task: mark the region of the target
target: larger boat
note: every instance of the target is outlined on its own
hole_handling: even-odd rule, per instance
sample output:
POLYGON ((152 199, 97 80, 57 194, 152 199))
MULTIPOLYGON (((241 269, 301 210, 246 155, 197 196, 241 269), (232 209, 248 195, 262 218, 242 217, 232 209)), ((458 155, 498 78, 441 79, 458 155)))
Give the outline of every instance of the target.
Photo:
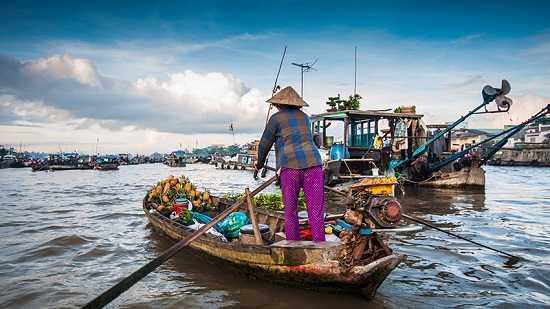
MULTIPOLYGON (((189 237, 196 237, 188 245, 192 252, 206 260, 242 274, 271 282, 302 288, 336 292, 350 292, 359 293, 369 299, 373 298, 385 278, 402 262, 406 259, 406 255, 394 253, 379 234, 383 232, 393 232, 409 227, 397 227, 401 217, 401 206, 393 196, 393 189, 396 182, 395 177, 373 177, 353 185, 354 195, 347 200, 347 209, 344 215, 338 215, 337 226, 341 227, 339 236, 325 242, 299 241, 287 241, 284 237, 284 214, 277 212, 247 205, 244 197, 239 203, 211 196, 209 200, 215 210, 199 214, 195 213, 192 218, 204 218, 207 214, 214 219, 204 221, 212 224, 220 219, 240 213, 248 217, 253 224, 240 226, 239 236, 228 241, 215 233, 197 234, 192 227, 177 221, 170 214, 171 201, 179 195, 187 196, 191 199, 197 198, 192 186, 178 180, 170 179, 149 190, 143 201, 143 209, 154 228, 176 241, 185 240, 189 237), (169 206, 158 205, 154 200, 160 201, 160 193, 169 206), (192 191, 190 195, 182 191, 185 186, 192 191)), ((259 188, 249 194, 252 198, 256 192, 259 188)), ((202 205, 198 196, 198 202, 192 205, 202 205)))
MULTIPOLYGON (((402 106, 392 111, 368 110, 342 110, 310 116, 314 138, 325 158, 324 163, 325 184, 329 186, 348 186, 359 179, 380 173, 397 176, 402 183, 407 184, 448 187, 485 186, 485 171, 480 167, 494 155, 495 149, 503 146, 500 141, 493 145, 480 156, 473 155, 472 150, 486 144, 489 140, 474 145, 460 151, 444 152, 437 146, 445 145, 450 149, 450 131, 473 114, 507 112, 513 101, 505 96, 511 89, 507 81, 503 79, 501 88, 494 88, 488 85, 482 89, 483 102, 479 106, 449 125, 441 126, 432 136, 428 135, 429 128, 421 119, 423 115, 417 114, 414 106, 402 106), (333 136, 327 133, 331 125, 339 128, 342 140, 336 143, 333 136), (488 104, 496 100, 496 109, 488 110, 488 104)), ((507 139, 511 135, 505 135, 502 139, 507 139)))
POLYGON ((392 158, 407 158, 407 154, 415 150, 417 146, 426 140, 426 132, 422 130, 422 114, 416 114, 414 109, 407 110, 403 108, 403 112, 397 112, 386 110, 344 110, 325 113, 311 116, 310 120, 314 134, 314 140, 320 151, 323 158, 323 169, 325 185, 348 188, 354 182, 369 177, 378 175, 387 171, 392 158), (333 137, 337 134, 343 136, 341 140, 335 142, 333 137), (408 137, 411 141, 406 143, 408 137))
POLYGON ((79 154, 75 152, 71 153, 62 153, 50 155, 48 158, 49 170, 53 171, 57 171, 72 170, 78 169, 79 154))

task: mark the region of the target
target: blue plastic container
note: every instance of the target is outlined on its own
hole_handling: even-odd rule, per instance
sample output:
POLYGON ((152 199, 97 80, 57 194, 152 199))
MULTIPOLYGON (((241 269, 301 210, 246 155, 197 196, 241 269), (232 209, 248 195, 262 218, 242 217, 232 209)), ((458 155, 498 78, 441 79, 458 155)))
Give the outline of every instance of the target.
MULTIPOLYGON (((335 144, 331 147, 330 154, 330 160, 338 160, 343 159, 343 144, 335 144)), ((345 158, 348 159, 350 158, 349 152, 346 147, 346 154, 345 158)))
POLYGON ((192 205, 187 198, 177 197, 173 204, 173 206, 175 211, 178 216, 182 208, 185 208, 189 210, 192 210, 192 205))

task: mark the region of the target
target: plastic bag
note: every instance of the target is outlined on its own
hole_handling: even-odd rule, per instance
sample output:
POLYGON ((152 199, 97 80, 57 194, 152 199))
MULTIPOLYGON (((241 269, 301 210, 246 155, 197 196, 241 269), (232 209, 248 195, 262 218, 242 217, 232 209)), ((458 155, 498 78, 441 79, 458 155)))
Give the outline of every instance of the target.
MULTIPOLYGON (((214 236, 219 238, 222 241, 227 242, 227 240, 224 235, 220 233, 217 231, 212 227, 213 228, 209 228, 205 233, 206 234, 210 234, 214 236)), ((197 230, 200 228, 206 224, 203 224, 196 221, 198 220, 193 219, 190 221, 194 222, 188 226, 190 229, 197 230)))
POLYGON ((206 215, 196 212, 194 212, 192 218, 193 220, 194 218, 197 222, 205 224, 211 221, 212 219, 212 218, 206 215))
POLYGON ((244 214, 240 212, 234 212, 229 215, 221 221, 215 224, 214 227, 218 232, 222 233, 225 237, 229 239, 231 238, 235 238, 239 236, 240 226, 246 225, 250 223, 248 217, 244 214))

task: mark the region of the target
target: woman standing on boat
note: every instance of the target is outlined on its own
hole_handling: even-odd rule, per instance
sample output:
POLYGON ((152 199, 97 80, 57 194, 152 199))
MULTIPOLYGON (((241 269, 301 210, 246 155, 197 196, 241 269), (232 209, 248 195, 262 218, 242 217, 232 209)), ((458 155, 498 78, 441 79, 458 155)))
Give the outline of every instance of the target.
POLYGON ((288 86, 266 101, 272 104, 280 111, 271 116, 262 135, 258 149, 258 161, 253 163, 257 171, 263 167, 270 149, 275 144, 276 167, 280 177, 281 188, 284 205, 285 221, 286 240, 300 240, 300 233, 298 213, 298 200, 300 189, 303 188, 309 224, 311 229, 313 241, 325 241, 324 220, 325 200, 322 167, 322 161, 313 139, 308 116, 300 108, 304 106, 309 106, 296 92, 292 87, 288 86))

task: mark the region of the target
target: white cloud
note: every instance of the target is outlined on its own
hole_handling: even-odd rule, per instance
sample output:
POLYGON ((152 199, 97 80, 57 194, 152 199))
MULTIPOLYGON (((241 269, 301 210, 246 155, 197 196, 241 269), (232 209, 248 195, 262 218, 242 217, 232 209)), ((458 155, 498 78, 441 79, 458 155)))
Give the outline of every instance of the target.
MULTIPOLYGON (((282 48, 272 41, 254 43, 269 46, 264 50, 256 50, 250 45, 234 44, 262 37, 247 38, 244 34, 244 39, 239 36, 199 43, 184 43, 161 41, 147 44, 137 41, 121 41, 110 47, 85 43, 72 45, 68 42, 53 52, 72 50, 68 55, 80 55, 76 57, 58 55, 23 62, 0 54, 0 83, 1 107, 0 125, 36 126, 48 121, 63 125, 72 134, 87 134, 80 139, 96 139, 95 134, 109 135, 114 141, 108 145, 143 144, 155 151, 155 144, 146 142, 149 138, 159 145, 163 143, 195 145, 197 140, 205 147, 207 142, 227 144, 233 141, 227 124, 233 121, 238 144, 259 138, 265 121, 268 106, 265 102, 280 61, 282 48)), ((393 109, 399 106, 416 105, 418 112, 425 114, 426 123, 452 122, 482 103, 481 90, 486 83, 498 87, 502 78, 507 78, 512 84, 511 96, 515 102, 509 113, 472 116, 467 120, 471 128, 499 128, 503 125, 525 120, 548 103, 547 43, 539 38, 525 39, 514 44, 508 38, 495 43, 496 38, 475 34, 458 39, 454 43, 397 37, 388 32, 356 31, 351 33, 361 40, 358 51, 357 92, 363 96, 362 109, 393 109), (494 48, 503 46, 515 48, 494 48)), ((344 98, 353 93, 354 71, 353 48, 344 44, 311 40, 299 43, 291 40, 278 82, 280 86, 292 85, 298 92, 300 87, 300 72, 290 62, 313 61, 319 57, 315 70, 304 75, 304 96, 311 107, 303 109, 310 114, 324 112, 327 97, 339 94, 344 98)), ((281 41, 289 38, 279 33, 281 41)), ((166 151, 178 147, 171 145, 166 151)))
POLYGON ((0 105, 4 115, 12 115, 12 120, 16 123, 23 121, 32 123, 51 122, 56 122, 63 121, 69 118, 69 112, 45 104, 41 101, 30 101, 18 100, 13 96, 7 95, 5 96, 0 96, 0 105))
MULTIPOLYGON (((49 122, 64 126, 75 135, 90 135, 86 130, 111 132, 113 136, 133 135, 129 132, 146 132, 157 139, 162 136, 162 141, 169 141, 166 135, 183 134, 188 136, 206 134, 229 134, 228 125, 231 120, 234 125, 236 134, 251 134, 259 136, 263 127, 263 119, 267 106, 260 90, 247 88, 241 80, 230 74, 215 72, 200 74, 190 70, 170 74, 167 80, 160 80, 155 77, 142 78, 133 83, 121 80, 99 76, 91 60, 55 55, 49 58, 20 62, 4 57, 0 63, 0 76, 8 75, 7 68, 13 66, 18 68, 9 71, 11 85, 1 86, 0 105, 3 115, 0 119, 2 125, 33 125, 49 122)), ((127 139, 121 136, 122 144, 127 139)))

